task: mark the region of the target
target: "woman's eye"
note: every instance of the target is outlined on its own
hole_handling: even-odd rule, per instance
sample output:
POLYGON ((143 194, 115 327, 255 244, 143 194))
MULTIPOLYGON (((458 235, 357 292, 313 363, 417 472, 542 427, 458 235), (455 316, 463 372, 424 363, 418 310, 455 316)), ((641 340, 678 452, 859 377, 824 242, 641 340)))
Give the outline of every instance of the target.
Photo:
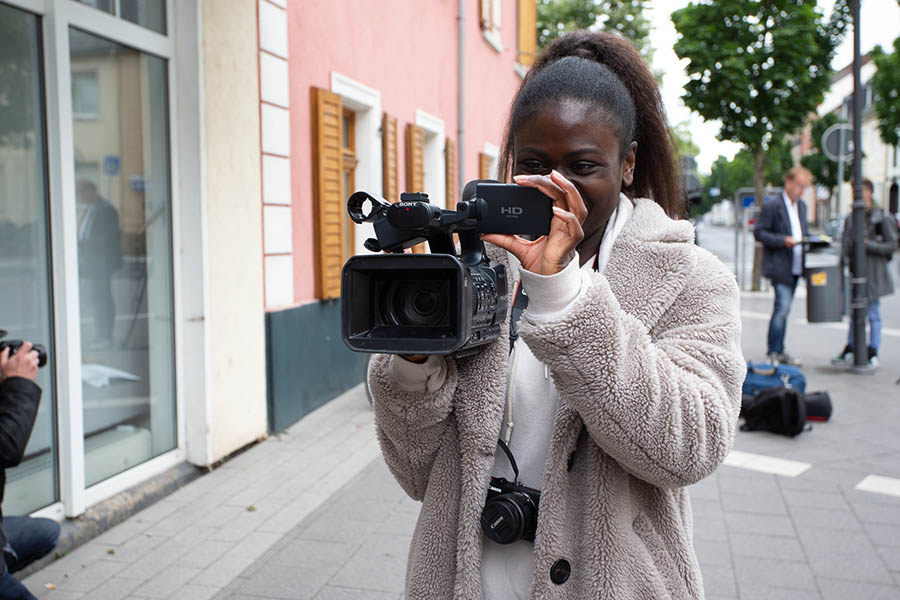
POLYGON ((544 174, 549 173, 550 169, 548 168, 539 161, 535 160, 527 160, 519 162, 519 166, 524 172, 532 174, 544 174))
POLYGON ((586 162, 579 162, 572 166, 573 171, 577 173, 584 173, 588 172, 593 169, 596 165, 594 163, 586 162))

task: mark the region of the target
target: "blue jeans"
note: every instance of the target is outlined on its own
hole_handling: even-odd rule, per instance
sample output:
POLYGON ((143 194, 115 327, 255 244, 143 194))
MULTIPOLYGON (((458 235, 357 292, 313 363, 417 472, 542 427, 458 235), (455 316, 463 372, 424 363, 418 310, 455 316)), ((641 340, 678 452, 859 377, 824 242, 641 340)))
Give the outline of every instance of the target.
POLYGON ((25 516, 7 516, 2 519, 3 529, 8 541, 8 546, 2 553, 8 572, 0 578, 0 600, 31 600, 35 598, 12 574, 47 554, 55 547, 60 531, 59 525, 53 520, 42 518, 33 518, 25 516))
POLYGON ((767 354, 778 353, 784 353, 784 341, 786 330, 787 321, 798 279, 798 277, 794 277, 792 284, 788 284, 772 281, 775 294, 773 313, 770 320, 768 331, 768 347, 767 354))
MULTIPOLYGON (((867 318, 870 326, 869 341, 869 345, 877 352, 880 346, 882 334, 882 321, 880 313, 879 299, 868 300, 867 309, 867 318)), ((851 315, 848 337, 848 345, 851 349, 854 347, 855 327, 853 316, 851 315)))

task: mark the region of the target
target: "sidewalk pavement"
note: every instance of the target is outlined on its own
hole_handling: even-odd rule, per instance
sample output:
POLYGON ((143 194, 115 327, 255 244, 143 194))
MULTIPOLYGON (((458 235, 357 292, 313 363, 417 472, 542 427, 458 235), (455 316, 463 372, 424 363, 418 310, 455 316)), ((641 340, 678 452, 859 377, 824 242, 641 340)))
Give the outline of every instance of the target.
MULTIPOLYGON (((376 600, 401 598, 408 547, 418 509, 393 480, 379 454, 370 410, 361 385, 316 411, 284 433, 271 437, 26 579, 25 584, 42 599, 80 599, 155 598, 243 600, 259 599, 376 600)), ((806 324, 799 309, 788 326, 788 350, 804 359, 810 390, 828 389, 835 406, 834 418, 793 439, 760 432, 738 432, 734 452, 715 474, 691 488, 696 546, 709 599, 874 600, 900 598, 900 386, 893 385, 900 373, 900 335, 884 336, 882 369, 871 375, 852 375, 828 364, 829 356, 842 347, 845 330, 806 324)), ((744 351, 748 359, 764 356, 765 316, 771 309, 772 294, 743 294, 744 351)))

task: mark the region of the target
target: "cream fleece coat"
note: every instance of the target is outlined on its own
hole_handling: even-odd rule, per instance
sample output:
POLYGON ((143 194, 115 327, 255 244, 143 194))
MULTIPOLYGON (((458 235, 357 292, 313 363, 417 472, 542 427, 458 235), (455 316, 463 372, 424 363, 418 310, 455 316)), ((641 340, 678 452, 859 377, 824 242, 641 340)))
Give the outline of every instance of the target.
MULTIPOLYGON (((703 598, 702 580, 692 545, 692 516, 686 487, 710 475, 730 451, 738 415, 745 366, 740 346, 739 294, 733 278, 713 255, 695 246, 690 223, 670 220, 654 202, 642 198, 615 243, 605 272, 592 277, 592 286, 558 322, 533 323, 525 312, 519 332, 540 361, 548 365, 561 396, 543 480, 531 597, 543 600, 703 598)), ((501 339, 473 357, 448 361, 445 384, 433 391, 411 392, 400 389, 390 371, 390 356, 373 356, 369 373, 379 439, 387 464, 406 493, 423 503, 411 544, 406 577, 406 599, 481 599, 479 567, 483 542, 480 521, 503 415, 508 357, 508 326, 503 328, 501 339)), ((497 260, 505 260, 505 252, 493 248, 497 260)))

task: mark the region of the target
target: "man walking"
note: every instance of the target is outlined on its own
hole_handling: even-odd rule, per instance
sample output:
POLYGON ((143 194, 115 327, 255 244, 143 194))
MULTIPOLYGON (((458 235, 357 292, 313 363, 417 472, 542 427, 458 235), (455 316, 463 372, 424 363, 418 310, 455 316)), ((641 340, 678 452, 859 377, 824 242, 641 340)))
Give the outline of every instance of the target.
POLYGON ((787 321, 797 283, 803 268, 803 250, 802 239, 808 235, 806 206, 802 198, 803 193, 812 183, 812 175, 807 169, 798 166, 789 170, 786 175, 781 196, 764 203, 754 230, 755 239, 763 244, 762 274, 770 280, 775 292, 774 307, 768 330, 767 355, 769 362, 800 365, 800 361, 785 352, 784 344, 787 321))

